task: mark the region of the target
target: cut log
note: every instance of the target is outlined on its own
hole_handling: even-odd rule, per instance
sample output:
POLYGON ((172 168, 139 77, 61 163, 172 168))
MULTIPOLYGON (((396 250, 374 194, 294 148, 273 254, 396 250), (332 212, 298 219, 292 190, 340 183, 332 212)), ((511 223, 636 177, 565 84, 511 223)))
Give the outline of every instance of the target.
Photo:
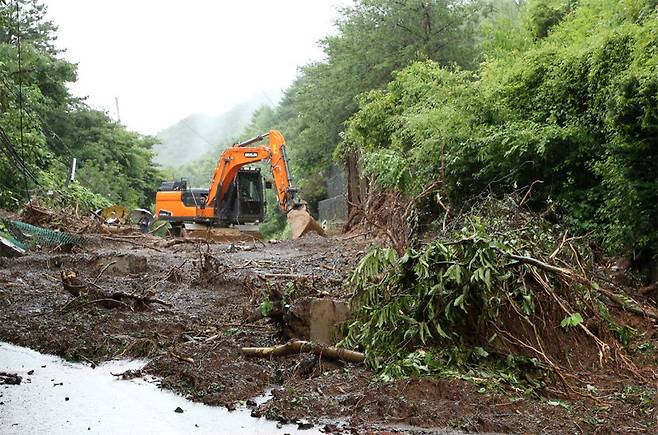
POLYGON ((253 322, 268 317, 274 320, 281 328, 281 332, 290 339, 297 340, 306 340, 316 343, 328 345, 334 344, 342 338, 340 326, 350 318, 350 310, 347 302, 330 298, 301 297, 290 305, 283 305, 280 299, 272 301, 272 307, 268 314, 263 313, 260 307, 255 308, 244 318, 248 322, 253 322))
POLYGON ((271 347, 243 347, 241 350, 244 355, 250 357, 258 357, 263 358, 276 357, 299 353, 312 353, 330 359, 358 363, 364 362, 365 356, 363 353, 335 347, 331 346, 327 346, 307 341, 297 341, 291 341, 285 344, 271 347))

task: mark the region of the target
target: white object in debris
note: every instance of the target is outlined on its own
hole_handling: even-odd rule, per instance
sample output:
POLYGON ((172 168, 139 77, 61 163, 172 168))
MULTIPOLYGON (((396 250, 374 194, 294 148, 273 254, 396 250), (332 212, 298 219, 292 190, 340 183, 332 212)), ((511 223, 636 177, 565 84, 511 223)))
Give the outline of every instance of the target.
POLYGON ((24 255, 26 251, 22 248, 16 245, 8 239, 0 236, 0 257, 15 257, 24 255))

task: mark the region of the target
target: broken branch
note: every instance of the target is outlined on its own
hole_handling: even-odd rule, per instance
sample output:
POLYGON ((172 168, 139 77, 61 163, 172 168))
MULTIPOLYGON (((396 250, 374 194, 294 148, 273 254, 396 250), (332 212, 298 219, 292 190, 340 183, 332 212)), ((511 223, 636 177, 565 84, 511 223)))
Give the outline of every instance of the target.
POLYGON ((283 356, 298 353, 312 353, 330 359, 358 363, 364 362, 365 356, 363 353, 335 347, 331 346, 327 346, 307 341, 295 340, 282 345, 267 347, 243 347, 241 350, 244 355, 250 357, 256 357, 263 358, 283 356))

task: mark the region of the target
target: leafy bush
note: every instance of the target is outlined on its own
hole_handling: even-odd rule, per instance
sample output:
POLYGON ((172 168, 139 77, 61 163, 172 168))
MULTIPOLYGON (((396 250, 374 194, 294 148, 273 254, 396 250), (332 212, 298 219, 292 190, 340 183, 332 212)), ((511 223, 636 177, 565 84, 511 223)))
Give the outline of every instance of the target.
POLYGON ((424 374, 486 379, 527 391, 538 391, 558 379, 573 388, 562 373, 565 367, 586 367, 615 359, 622 364, 629 364, 623 350, 632 335, 632 329, 616 321, 607 308, 608 297, 627 301, 626 295, 609 296, 591 277, 597 269, 582 269, 583 264, 590 265, 586 247, 560 237, 561 229, 532 214, 521 211, 509 201, 492 201, 490 205, 466 216, 464 228, 443 240, 434 241, 416 250, 409 249, 402 257, 389 248, 374 249, 363 257, 352 273, 349 282, 353 295, 351 302, 356 317, 349 327, 343 345, 364 349, 367 363, 385 378, 424 374), (570 360, 570 352, 578 352, 578 361, 570 360))
MULTIPOLYGON (((360 97, 360 109, 350 120, 337 156, 358 155, 365 171, 383 187, 397 189, 412 197, 438 178, 452 202, 457 205, 487 190, 503 194, 540 180, 529 201, 538 210, 550 204, 575 230, 593 233, 609 252, 634 251, 655 255, 658 242, 656 189, 658 184, 658 11, 649 7, 654 1, 633 1, 589 0, 582 2, 560 20, 552 23, 550 32, 530 45, 510 44, 511 56, 492 50, 498 57, 488 57, 477 75, 454 68, 446 69, 433 62, 416 63, 397 73, 384 91, 373 91, 360 97)), ((523 26, 522 20, 509 26, 523 26)))
POLYGON ((70 207, 76 208, 83 212, 88 211, 93 211, 99 208, 106 207, 113 204, 108 199, 90 190, 74 181, 67 185, 58 177, 45 171, 40 178, 40 182, 43 189, 38 196, 39 202, 48 207, 60 209, 70 207))

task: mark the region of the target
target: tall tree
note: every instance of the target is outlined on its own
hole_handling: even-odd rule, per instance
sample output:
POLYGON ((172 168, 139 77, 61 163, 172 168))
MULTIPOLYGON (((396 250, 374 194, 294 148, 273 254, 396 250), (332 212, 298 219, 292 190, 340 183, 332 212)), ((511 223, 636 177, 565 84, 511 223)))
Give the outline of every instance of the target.
POLYGON ((152 155, 150 150, 153 140, 128 131, 101 112, 90 109, 79 99, 69 93, 68 84, 76 80, 76 66, 60 57, 62 52, 55 47, 57 27, 46 18, 46 8, 39 0, 20 0, 0 4, 0 151, 0 207, 18 207, 27 187, 62 188, 70 158, 79 158, 81 180, 85 186, 127 205, 150 203, 155 189, 157 170, 151 161, 152 155))
POLYGON ((417 60, 433 60, 444 66, 457 65, 466 68, 474 67, 476 58, 475 37, 476 24, 482 9, 480 3, 451 0, 356 0, 353 5, 342 10, 337 26, 337 34, 324 39, 321 43, 327 59, 301 67, 299 77, 288 90, 276 112, 290 144, 291 161, 306 195, 313 204, 324 197, 327 172, 333 162, 332 153, 341 139, 345 121, 357 110, 356 96, 372 89, 381 88, 392 79, 393 72, 417 60))
MULTIPOLYGON (((538 208, 551 207, 576 231, 593 233, 610 253, 633 249, 637 258, 656 255, 658 207, 656 199, 658 158, 658 25, 655 0, 584 0, 559 22, 551 25, 545 36, 536 33, 530 44, 506 44, 493 50, 477 74, 444 68, 433 62, 416 63, 398 73, 385 91, 375 90, 360 98, 361 108, 349 122, 344 146, 360 153, 367 171, 387 188, 398 189, 413 196, 439 176, 456 204, 485 190, 502 194, 541 180, 533 189, 530 203, 538 208)), ((529 9, 519 22, 532 22, 536 9, 529 9)))

